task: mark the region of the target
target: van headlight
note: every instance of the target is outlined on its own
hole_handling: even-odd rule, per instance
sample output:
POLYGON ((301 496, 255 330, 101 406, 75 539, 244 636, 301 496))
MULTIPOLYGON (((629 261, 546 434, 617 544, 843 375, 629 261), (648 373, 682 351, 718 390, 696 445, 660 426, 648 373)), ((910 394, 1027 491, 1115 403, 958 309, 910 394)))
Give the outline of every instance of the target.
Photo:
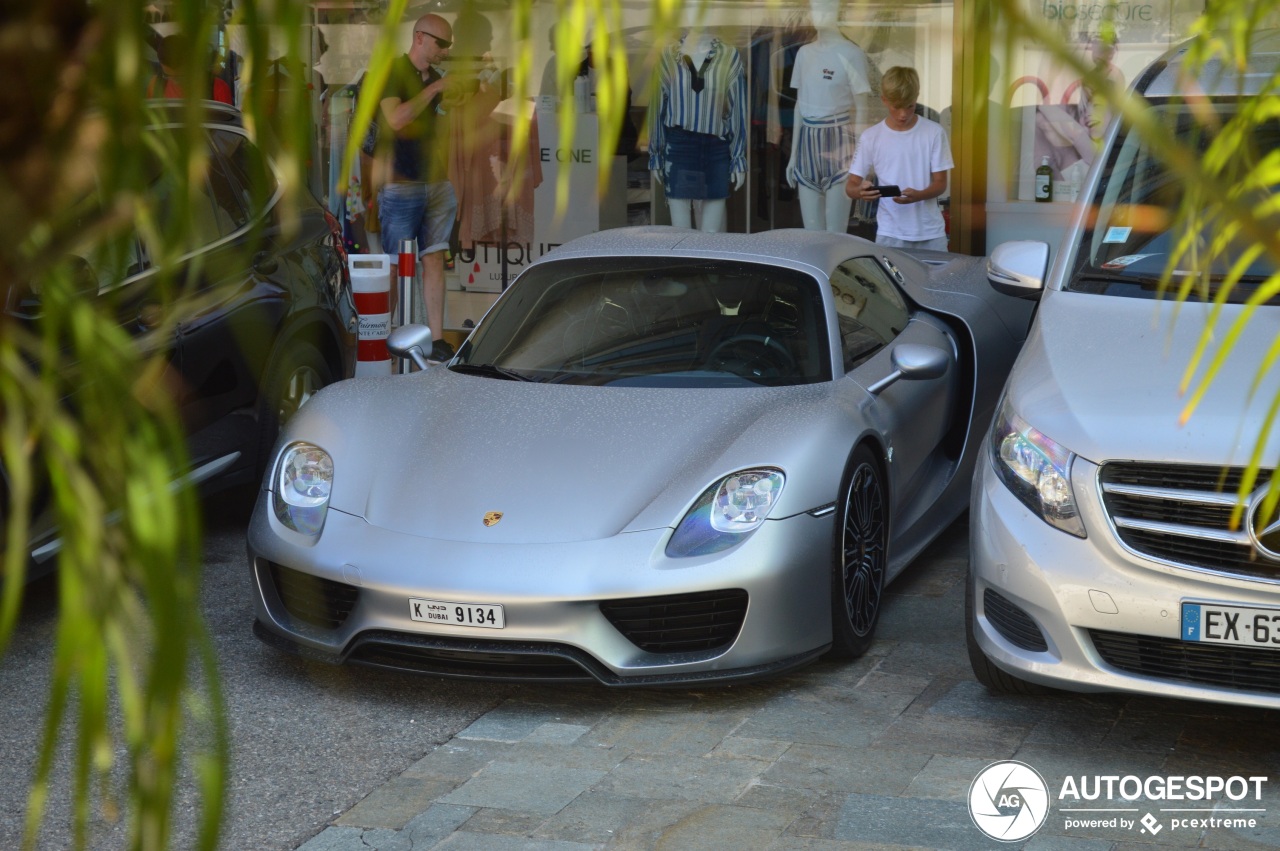
POLYGON ((305 535, 317 536, 323 527, 331 495, 334 469, 332 458, 324 449, 302 442, 288 445, 281 455, 274 478, 273 505, 276 517, 286 526, 305 535))
POLYGON ((666 548, 666 554, 671 557, 707 555, 727 549, 742 541, 762 525, 779 499, 785 483, 785 474, 776 468, 758 468, 736 471, 705 490, 678 525, 666 548))
POLYGON ((1073 535, 1083 538, 1087 535, 1078 512, 1070 476, 1074 454, 1025 422, 1006 400, 1002 405, 992 430, 990 446, 993 466, 1000 479, 1021 502, 1048 523, 1073 535))

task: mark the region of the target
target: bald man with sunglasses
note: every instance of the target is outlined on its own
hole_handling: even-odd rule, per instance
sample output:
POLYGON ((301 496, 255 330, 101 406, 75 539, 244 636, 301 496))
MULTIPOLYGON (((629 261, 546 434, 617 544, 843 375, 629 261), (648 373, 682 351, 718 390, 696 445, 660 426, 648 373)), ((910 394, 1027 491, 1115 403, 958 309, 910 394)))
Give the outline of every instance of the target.
POLYGON ((435 66, 447 57, 454 40, 451 25, 440 15, 426 14, 415 22, 410 50, 395 61, 380 103, 386 136, 391 139, 391 173, 378 195, 382 243, 390 251, 397 251, 401 239, 416 238, 421 259, 424 302, 434 341, 429 360, 438 362, 451 358, 454 350, 442 339, 445 285, 444 280, 444 257, 458 209, 455 192, 447 177, 448 136, 443 121, 442 98, 455 84, 456 78, 444 76, 435 66))

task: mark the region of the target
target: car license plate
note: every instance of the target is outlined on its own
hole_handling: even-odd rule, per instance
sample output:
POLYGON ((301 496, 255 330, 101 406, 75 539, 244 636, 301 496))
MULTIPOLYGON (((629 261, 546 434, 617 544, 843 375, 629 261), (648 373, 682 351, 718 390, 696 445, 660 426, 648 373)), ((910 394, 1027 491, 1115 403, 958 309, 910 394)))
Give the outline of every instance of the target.
POLYGON ((1276 649, 1280 650, 1280 610, 1183 602, 1182 607, 1182 639, 1186 641, 1204 642, 1276 649))
POLYGON ((463 626, 493 629, 502 629, 505 625, 503 606, 484 604, 418 599, 410 598, 409 603, 411 618, 415 621, 455 626, 463 626))

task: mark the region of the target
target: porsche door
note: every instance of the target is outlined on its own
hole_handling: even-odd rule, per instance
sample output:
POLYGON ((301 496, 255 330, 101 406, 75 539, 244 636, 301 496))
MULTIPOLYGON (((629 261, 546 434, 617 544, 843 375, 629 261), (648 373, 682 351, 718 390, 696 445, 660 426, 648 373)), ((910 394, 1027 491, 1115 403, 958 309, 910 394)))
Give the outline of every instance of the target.
POLYGON ((927 345, 946 353, 949 363, 946 372, 939 377, 898 380, 869 398, 865 411, 884 438, 888 452, 894 523, 897 528, 914 520, 917 506, 930 504, 949 477, 953 464, 942 449, 954 408, 956 374, 955 347, 946 326, 927 314, 911 311, 908 301, 878 258, 867 256, 846 260, 832 272, 831 281, 846 375, 865 389, 894 372, 892 348, 905 344, 927 345))

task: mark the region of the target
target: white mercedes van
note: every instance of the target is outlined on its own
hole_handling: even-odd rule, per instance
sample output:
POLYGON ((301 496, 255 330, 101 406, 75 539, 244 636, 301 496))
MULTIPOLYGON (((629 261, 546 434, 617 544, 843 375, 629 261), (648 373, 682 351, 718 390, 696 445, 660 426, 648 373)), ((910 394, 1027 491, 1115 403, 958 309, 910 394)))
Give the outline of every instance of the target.
MULTIPOLYGON (((971 564, 967 590, 969 656, 978 679, 992 691, 1032 692, 1042 685, 1077 691, 1116 690, 1280 709, 1280 513, 1264 503, 1270 472, 1280 458, 1280 432, 1268 418, 1280 391, 1280 369, 1257 372, 1280 337, 1280 300, 1267 289, 1280 267, 1274 254, 1249 251, 1252 241, 1214 224, 1199 235, 1206 241, 1221 237, 1227 251, 1206 267, 1174 269, 1174 282, 1193 282, 1191 299, 1180 306, 1159 285, 1183 229, 1175 225, 1184 181, 1154 156, 1150 143, 1124 126, 1112 126, 1087 181, 1067 236, 1053 258, 1044 242, 1005 243, 992 252, 987 272, 994 287, 1040 300, 1031 332, 1013 370, 975 478, 971 504, 971 564), (1193 353, 1215 310, 1217 338, 1247 317, 1232 352, 1188 421, 1179 420, 1189 400, 1182 385, 1193 353), (1264 471, 1235 520, 1243 475, 1265 425, 1264 471), (1233 269, 1242 277, 1224 298, 1224 282, 1233 269)), ((1248 98, 1275 97, 1280 35, 1272 31, 1255 40, 1244 72, 1215 63, 1190 80, 1184 77, 1185 47, 1174 49, 1135 81, 1163 130, 1205 157, 1223 125, 1248 98)), ((1236 167, 1242 175, 1267 157, 1280 158, 1280 120, 1254 125, 1236 167)), ((1255 186, 1247 202, 1270 199, 1274 188, 1255 186)))

